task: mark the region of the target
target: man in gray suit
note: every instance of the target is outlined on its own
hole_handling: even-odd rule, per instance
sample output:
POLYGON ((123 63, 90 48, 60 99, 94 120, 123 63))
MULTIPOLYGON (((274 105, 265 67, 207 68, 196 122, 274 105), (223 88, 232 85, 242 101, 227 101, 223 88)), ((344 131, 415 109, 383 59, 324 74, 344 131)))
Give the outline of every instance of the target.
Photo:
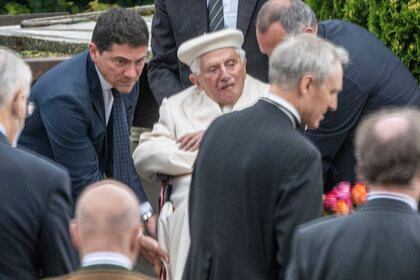
POLYGON ((156 9, 152 25, 152 37, 151 42, 153 57, 148 66, 148 74, 150 86, 157 102, 161 104, 164 97, 168 97, 192 85, 189 79, 190 70, 188 66, 178 61, 177 56, 177 50, 182 43, 209 31, 214 31, 220 28, 229 28, 238 29, 244 34, 244 41, 243 48, 246 52, 248 74, 264 82, 267 82, 268 62, 267 56, 260 52, 256 38, 255 30, 257 13, 266 0, 221 0, 217 1, 211 0, 156 0, 154 4, 156 9), (209 13, 215 5, 215 10, 220 11, 222 18, 221 23, 214 29, 211 25, 213 12, 209 13))
POLYGON ((420 268, 418 264, 420 259, 420 219, 417 212, 417 207, 420 195, 420 111, 412 109, 395 110, 379 112, 365 119, 357 130, 355 141, 358 173, 366 182, 370 191, 366 205, 356 212, 346 217, 328 219, 303 225, 296 234, 287 275, 287 279, 326 279, 380 279, 384 280, 399 279, 409 280, 420 279, 420 268))

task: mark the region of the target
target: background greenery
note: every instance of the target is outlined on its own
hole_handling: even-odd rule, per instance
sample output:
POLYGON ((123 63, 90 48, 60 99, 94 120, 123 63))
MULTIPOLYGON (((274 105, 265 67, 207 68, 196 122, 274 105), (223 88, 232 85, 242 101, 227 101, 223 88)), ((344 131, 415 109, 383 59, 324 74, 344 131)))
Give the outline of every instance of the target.
POLYGON ((0 0, 0 14, 14 14, 29 13, 52 12, 61 12, 65 11, 73 13, 82 12, 102 10, 107 9, 112 6, 131 7, 137 5, 153 4, 153 0, 116 0, 112 1, 102 0, 31 0, 16 0, 12 1, 4 0, 0 0))
POLYGON ((420 80, 420 0, 305 0, 312 8, 320 21, 327 19, 341 19, 358 24, 368 29, 373 33, 386 45, 406 64, 418 81, 420 80))

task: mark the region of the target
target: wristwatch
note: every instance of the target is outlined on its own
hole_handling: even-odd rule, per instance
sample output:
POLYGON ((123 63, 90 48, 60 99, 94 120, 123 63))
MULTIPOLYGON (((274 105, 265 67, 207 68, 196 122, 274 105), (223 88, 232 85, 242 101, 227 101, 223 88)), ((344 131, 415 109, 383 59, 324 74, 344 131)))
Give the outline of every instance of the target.
POLYGON ((148 211, 141 215, 141 219, 143 223, 147 223, 147 221, 151 218, 153 214, 152 211, 148 210, 150 211, 148 211))

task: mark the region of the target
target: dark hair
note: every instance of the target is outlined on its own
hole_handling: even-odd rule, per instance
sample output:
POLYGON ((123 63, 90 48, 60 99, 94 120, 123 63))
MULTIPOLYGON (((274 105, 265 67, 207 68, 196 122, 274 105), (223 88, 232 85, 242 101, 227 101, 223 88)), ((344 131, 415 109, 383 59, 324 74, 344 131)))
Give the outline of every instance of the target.
POLYGON ((96 46, 100 53, 109 49, 114 43, 119 45, 128 44, 134 47, 140 47, 138 46, 148 45, 149 38, 149 34, 146 23, 139 13, 135 12, 135 11, 122 8, 114 8, 99 16, 93 32, 92 41, 96 46))
POLYGON ((387 109, 373 114, 364 119, 359 127, 357 128, 355 141, 358 175, 369 184, 385 186, 391 185, 408 186, 416 176, 420 176, 420 111, 415 109, 387 109), (387 131, 378 131, 376 126, 380 121, 390 117, 395 117, 400 118, 406 121, 408 128, 404 131, 389 137, 382 137, 387 131))

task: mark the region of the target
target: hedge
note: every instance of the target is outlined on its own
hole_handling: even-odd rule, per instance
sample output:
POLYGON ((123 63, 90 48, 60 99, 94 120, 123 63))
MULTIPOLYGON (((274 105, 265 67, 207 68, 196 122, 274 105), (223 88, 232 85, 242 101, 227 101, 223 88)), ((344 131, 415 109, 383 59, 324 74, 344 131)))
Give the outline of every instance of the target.
POLYGON ((417 0, 306 0, 307 4, 312 7, 319 20, 332 19, 341 19, 358 24, 368 29, 373 33, 399 57, 411 71, 418 81, 420 80, 420 2, 417 0))
POLYGON ((15 14, 30 13, 53 12, 63 12, 65 11, 73 13, 101 10, 107 9, 113 6, 130 7, 137 5, 153 4, 153 0, 118 0, 114 1, 100 0, 72 0, 74 1, 66 0, 16 0, 12 1, 4 0, 0 0, 0 14, 15 14))

